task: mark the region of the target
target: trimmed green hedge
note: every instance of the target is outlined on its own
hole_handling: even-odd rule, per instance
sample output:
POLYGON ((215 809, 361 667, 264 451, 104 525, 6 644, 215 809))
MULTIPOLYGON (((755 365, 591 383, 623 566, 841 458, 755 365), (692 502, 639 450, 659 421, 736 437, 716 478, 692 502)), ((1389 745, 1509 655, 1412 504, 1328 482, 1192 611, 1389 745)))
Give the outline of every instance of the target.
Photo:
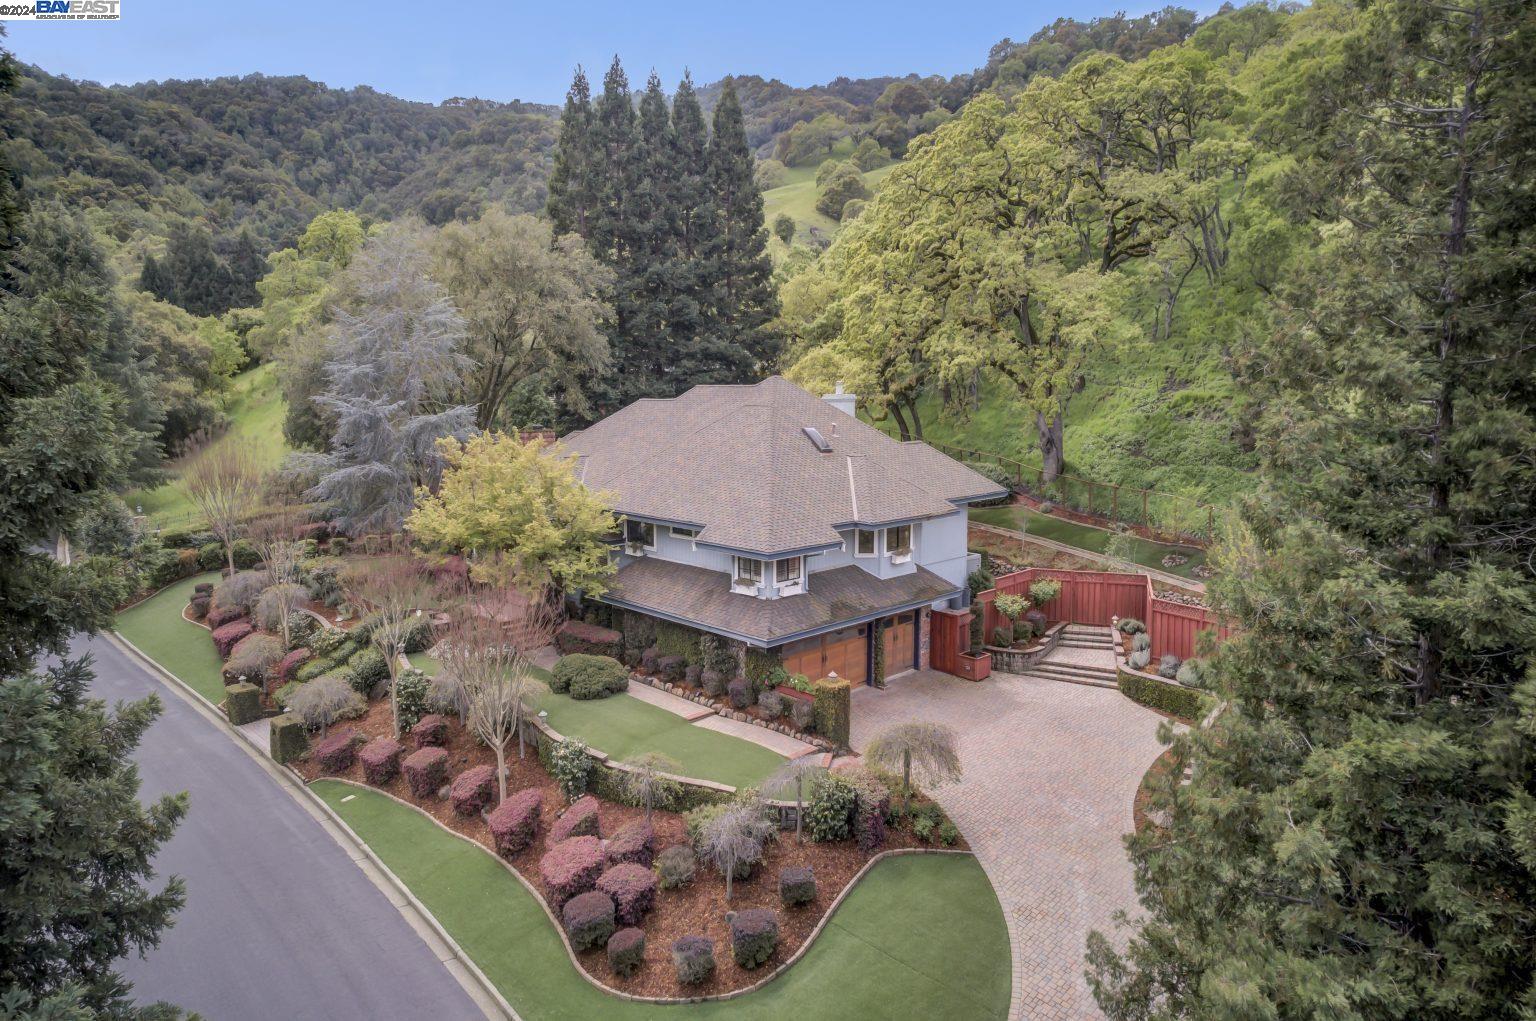
POLYGON ((1121 692, 1133 701, 1187 720, 1194 721, 1200 719, 1206 711, 1206 698, 1200 692, 1164 681, 1147 678, 1121 670, 1118 676, 1118 682, 1121 692))
POLYGON ((690 665, 697 665, 702 663, 702 652, 700 643, 701 631, 667 621, 657 621, 655 645, 662 656, 680 656, 690 665))
POLYGON ((848 748, 850 739, 851 713, 851 686, 847 678, 824 678, 813 682, 814 721, 817 732, 840 747, 848 748))

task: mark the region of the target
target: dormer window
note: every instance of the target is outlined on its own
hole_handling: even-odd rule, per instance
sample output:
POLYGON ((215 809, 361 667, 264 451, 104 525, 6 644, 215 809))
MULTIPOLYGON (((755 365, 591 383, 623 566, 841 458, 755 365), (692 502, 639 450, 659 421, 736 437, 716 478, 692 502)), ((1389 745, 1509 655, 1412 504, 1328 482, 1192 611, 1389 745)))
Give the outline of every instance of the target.
POLYGON ((877 557, 877 534, 874 530, 866 529, 856 529, 854 543, 854 553, 856 557, 877 557))
POLYGON ((904 563, 910 560, 912 551, 911 546, 911 525, 900 525, 887 528, 885 532, 885 539, 886 551, 891 557, 893 563, 904 563))
POLYGON ((763 563, 760 559, 736 556, 734 560, 732 591, 737 593, 756 595, 763 579, 763 563))
POLYGON ((699 530, 695 528, 676 526, 670 526, 670 533, 673 538, 691 542, 697 538, 699 530))
POLYGON ((637 556, 646 551, 656 551, 655 526, 650 523, 633 520, 625 520, 625 540, 627 552, 637 556))
POLYGON ((795 594, 803 590, 804 582, 803 557, 796 556, 777 560, 775 564, 775 584, 782 594, 795 594))

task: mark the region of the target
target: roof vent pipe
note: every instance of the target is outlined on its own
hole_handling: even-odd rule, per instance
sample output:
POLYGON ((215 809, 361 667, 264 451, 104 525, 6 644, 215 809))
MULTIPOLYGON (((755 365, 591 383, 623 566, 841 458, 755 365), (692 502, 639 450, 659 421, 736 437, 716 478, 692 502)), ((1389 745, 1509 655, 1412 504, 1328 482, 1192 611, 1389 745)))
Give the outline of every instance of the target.
POLYGON ((835 392, 824 396, 824 400, 849 416, 856 416, 857 395, 845 392, 843 382, 839 381, 836 385, 835 392))

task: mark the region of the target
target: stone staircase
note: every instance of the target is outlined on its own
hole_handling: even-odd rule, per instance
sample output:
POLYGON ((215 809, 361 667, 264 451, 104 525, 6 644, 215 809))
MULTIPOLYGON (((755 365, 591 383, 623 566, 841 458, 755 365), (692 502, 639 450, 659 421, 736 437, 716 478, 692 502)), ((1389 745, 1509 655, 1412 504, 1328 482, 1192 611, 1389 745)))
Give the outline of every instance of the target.
POLYGON ((1071 624, 1066 627, 1056 647, 1046 659, 1029 667, 1025 675, 1037 678, 1107 688, 1117 688, 1117 674, 1114 666, 1113 641, 1108 628, 1071 624))

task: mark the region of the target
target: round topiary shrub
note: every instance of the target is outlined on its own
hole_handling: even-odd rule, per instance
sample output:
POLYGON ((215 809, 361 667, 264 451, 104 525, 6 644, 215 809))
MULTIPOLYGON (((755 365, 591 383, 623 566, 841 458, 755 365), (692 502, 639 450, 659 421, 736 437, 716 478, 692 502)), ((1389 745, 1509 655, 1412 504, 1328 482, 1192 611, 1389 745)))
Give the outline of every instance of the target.
POLYGON ((751 970, 761 966, 769 960, 777 948, 779 939, 779 928, 776 916, 771 910, 754 908, 737 912, 730 920, 733 958, 740 967, 751 970))
POLYGON ((623 977, 631 976, 643 964, 645 948, 645 935, 641 929, 633 927, 617 930, 608 940, 607 953, 610 966, 615 973, 623 977))
POLYGON ((371 784, 382 786, 392 781, 399 772, 401 758, 405 749, 401 744, 388 737, 380 737, 366 744, 358 754, 366 781, 371 784))
POLYGON ((309 649, 300 647, 287 652, 279 662, 276 671, 276 679, 280 682, 284 682, 294 679, 299 668, 312 657, 312 653, 309 649))
POLYGON ((504 856, 515 855, 530 846, 537 837, 542 809, 542 792, 536 788, 528 788, 511 795, 487 816, 487 823, 497 851, 504 856))
POLYGON ((656 861, 655 868, 658 878, 658 883, 661 889, 675 889, 686 885, 692 881, 697 867, 696 856, 691 848, 683 845, 675 845, 662 851, 656 861))
POLYGON ((489 764, 472 767, 463 771, 455 777, 450 787, 450 797, 456 813, 465 816, 476 816, 484 810, 496 793, 496 777, 495 768, 489 764))
POLYGON ((625 691, 628 685, 628 670, 617 660, 610 657, 585 654, 573 654, 562 657, 555 665, 551 687, 555 692, 568 692, 573 699, 588 700, 604 698, 625 691))
POLYGON ((644 819, 638 819, 623 826, 607 841, 606 852, 609 863, 616 864, 628 862, 648 868, 652 863, 654 855, 654 829, 651 823, 644 819))
POLYGON ((750 682, 745 678, 739 677, 732 680, 726 688, 731 705, 737 709, 745 709, 752 704, 752 688, 750 682))
POLYGON ((557 907, 563 906, 570 899, 592 889, 604 866, 604 856, 600 840, 592 836, 580 836, 556 843, 542 857, 539 864, 540 877, 546 889, 549 900, 557 907))
POLYGON ((688 985, 698 984, 707 980, 715 970, 714 945, 712 940, 701 936, 685 936, 672 943, 672 958, 679 982, 688 985))
POLYGON ((1179 671, 1182 661, 1176 654, 1168 653, 1161 657, 1158 670, 1160 676, 1167 679, 1175 679, 1179 671))
POLYGON ((786 866, 780 870, 779 883, 780 898, 783 904, 792 907, 810 903, 815 900, 817 887, 812 868, 807 866, 786 866))
POLYGON ((435 794, 447 781, 448 754, 445 748, 437 747, 426 747, 418 750, 405 759, 402 767, 409 788, 415 797, 424 798, 435 794))
POLYGON ((211 634, 211 638, 218 654, 221 659, 228 658, 234 646, 253 632, 253 628, 249 621, 239 619, 216 628, 211 634))
POLYGON ((661 653, 654 645, 642 651, 640 661, 640 672, 653 676, 657 674, 657 663, 661 653))
POLYGON ((710 669, 704 669, 700 675, 700 684, 704 692, 712 697, 720 697, 725 694, 726 678, 721 673, 710 669))
POLYGON ((551 828, 549 839, 551 843, 557 843, 576 836, 601 837, 597 798, 587 794, 571 804, 551 828))
POLYGON ((572 898, 562 907, 562 917, 567 934, 574 949, 579 952, 604 944, 615 931, 615 906, 613 900, 605 893, 598 891, 588 891, 572 898))
POLYGON ((702 667, 696 664, 686 666, 682 682, 691 687, 698 687, 702 671, 702 667))
POLYGON ((375 647, 369 646, 355 652, 345 663, 355 678, 355 685, 360 692, 365 694, 376 686, 389 678, 389 666, 382 652, 375 647))
POLYGON ((686 669, 686 659, 678 655, 669 655, 659 657, 656 662, 656 668, 658 676, 665 681, 676 683, 682 680, 686 669))
POLYGON ((206 595, 196 595, 189 601, 189 614, 193 620, 202 620, 208 615, 210 604, 210 598, 206 595))
POLYGON ((657 887, 656 877, 649 868, 635 863, 623 863, 614 866, 602 873, 596 883, 596 889, 612 898, 617 920, 624 925, 638 925, 653 906, 657 887))

